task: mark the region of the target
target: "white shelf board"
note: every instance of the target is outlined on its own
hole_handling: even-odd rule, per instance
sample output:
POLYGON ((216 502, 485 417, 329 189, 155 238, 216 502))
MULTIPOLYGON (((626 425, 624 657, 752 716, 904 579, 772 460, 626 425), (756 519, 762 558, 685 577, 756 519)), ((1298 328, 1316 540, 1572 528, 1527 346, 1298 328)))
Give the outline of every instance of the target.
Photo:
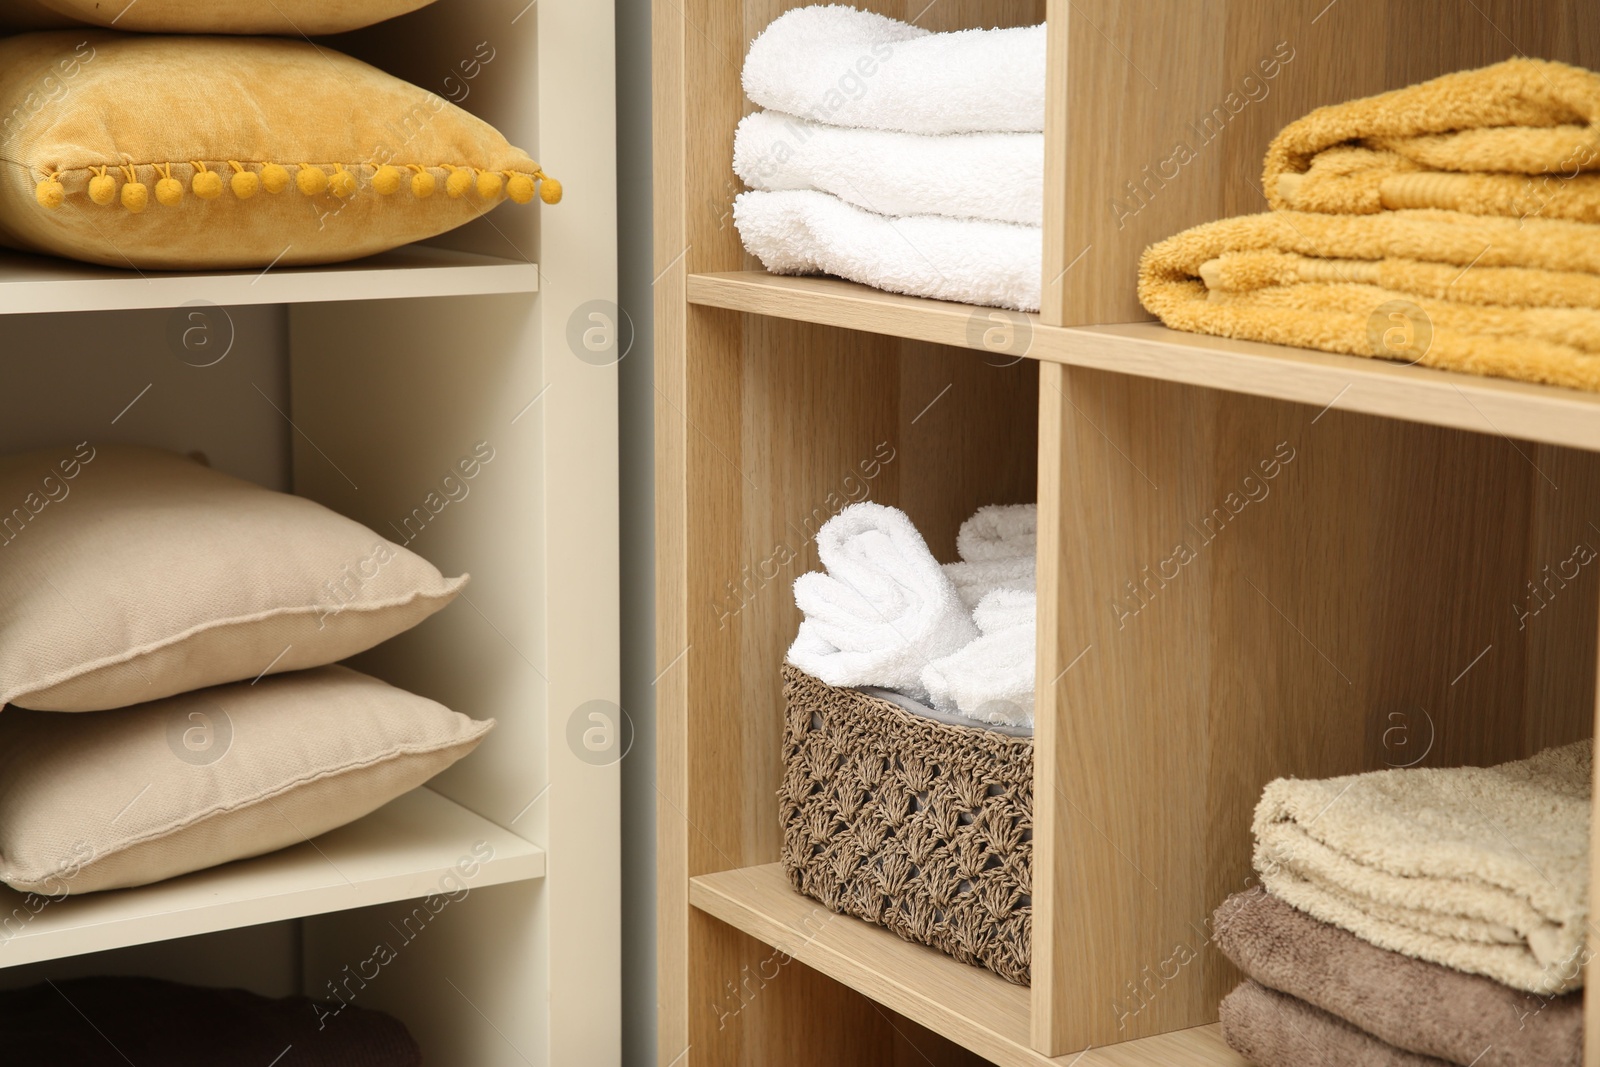
POLYGON ((540 272, 535 264, 415 244, 349 263, 310 267, 272 267, 265 270, 172 272, 112 268, 0 249, 0 314, 13 314, 165 308, 202 300, 219 306, 432 297, 537 292, 540 272))
POLYGON ((0 887, 0 928, 0 968, 424 896, 438 891, 441 875, 471 853, 475 842, 487 841, 494 854, 471 878, 460 879, 469 888, 541 878, 547 863, 543 850, 423 786, 404 795, 365 818, 295 847, 144 887, 71 896, 48 903, 25 923, 16 918, 30 914, 22 894, 0 887))

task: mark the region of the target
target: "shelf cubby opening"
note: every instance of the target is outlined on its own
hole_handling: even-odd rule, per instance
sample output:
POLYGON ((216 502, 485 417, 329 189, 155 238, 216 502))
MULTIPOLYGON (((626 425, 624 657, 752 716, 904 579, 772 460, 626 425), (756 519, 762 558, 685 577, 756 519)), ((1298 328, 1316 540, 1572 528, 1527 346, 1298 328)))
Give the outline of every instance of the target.
POLYGON ((1057 465, 1041 511, 1041 622, 1040 729, 1036 747, 1036 836, 1055 843, 1053 862, 1035 865, 1035 1046, 1054 1053, 1206 1023, 1238 975, 1209 944, 1209 914, 1224 897, 1251 884, 1250 818, 1263 784, 1278 776, 1319 777, 1392 767, 1492 764, 1593 735, 1599 579, 1574 562, 1600 546, 1600 456, 1587 452, 1088 370, 1045 366, 1041 463, 1057 465), (1192 963, 1161 979, 1175 953, 1192 963))

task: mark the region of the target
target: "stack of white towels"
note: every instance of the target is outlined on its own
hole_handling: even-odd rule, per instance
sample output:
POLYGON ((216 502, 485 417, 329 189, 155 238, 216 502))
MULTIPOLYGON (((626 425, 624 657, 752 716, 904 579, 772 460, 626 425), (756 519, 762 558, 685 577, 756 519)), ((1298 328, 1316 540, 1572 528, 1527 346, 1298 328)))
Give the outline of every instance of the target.
POLYGON ((962 525, 957 539, 959 562, 940 565, 907 515, 898 509, 868 502, 848 506, 822 526, 816 538, 820 560, 827 570, 804 574, 794 582, 795 600, 804 617, 787 658, 791 664, 833 686, 887 688, 943 712, 986 723, 1029 728, 1034 724, 1037 508, 1032 504, 982 507, 962 525))
POLYGON ((1045 35, 1044 26, 937 33, 841 4, 795 8, 776 19, 751 45, 743 71, 744 92, 763 109, 742 120, 735 138, 734 171, 751 190, 736 198, 733 217, 746 247, 770 271, 782 274, 827 273, 894 292, 1029 311, 1037 311, 1041 297, 1045 35))

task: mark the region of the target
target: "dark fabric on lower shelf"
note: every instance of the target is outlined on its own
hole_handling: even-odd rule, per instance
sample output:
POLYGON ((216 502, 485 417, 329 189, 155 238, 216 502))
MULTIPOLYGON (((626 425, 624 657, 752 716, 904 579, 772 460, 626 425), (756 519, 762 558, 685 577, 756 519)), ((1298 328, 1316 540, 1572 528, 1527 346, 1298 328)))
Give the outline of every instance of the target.
POLYGON ((1217 946, 1252 980, 1313 1005, 1386 1042, 1409 1051, 1472 1067, 1580 1067, 1583 1047, 1582 992, 1545 999, 1493 981, 1373 946, 1347 931, 1322 922, 1255 887, 1227 898, 1214 915, 1217 946))
POLYGON ((81 1067, 246 1067, 421 1067, 421 1052, 404 1025, 387 1014, 350 1005, 324 1004, 302 996, 272 1000, 243 990, 204 988, 146 978, 96 977, 54 982, 0 994, 0 1062, 23 1064, 57 1064, 81 1067))

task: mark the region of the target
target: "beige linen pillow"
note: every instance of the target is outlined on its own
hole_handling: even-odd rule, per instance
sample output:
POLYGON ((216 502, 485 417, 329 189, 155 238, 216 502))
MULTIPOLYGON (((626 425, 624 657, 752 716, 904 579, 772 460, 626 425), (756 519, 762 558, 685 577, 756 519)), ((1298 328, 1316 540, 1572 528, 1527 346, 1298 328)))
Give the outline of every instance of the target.
POLYGON ((558 202, 561 187, 490 125, 431 93, 325 47, 279 38, 177 37, 132 35, 97 30, 25 34, 0 40, 0 244, 117 267, 201 269, 304 265, 353 259, 433 236, 486 214, 506 200, 558 202))
POLYGON ((306 499, 264 489, 172 453, 136 446, 82 445, 0 459, 0 702, 46 711, 100 711, 271 673, 321 666, 354 655, 414 626, 452 600, 468 578, 446 579, 428 562, 349 519, 306 499))
POLYGON ((0 715, 0 879, 17 890, 55 896, 141 885, 296 844, 366 815, 468 754, 493 727, 339 665, 204 690, 96 715, 63 715, 10 708, 0 715))
POLYGON ((229 0, 0 0, 0 25, 28 29, 87 24, 129 31, 176 33, 277 34, 297 36, 338 33, 366 26, 424 7, 434 0, 271 0, 261 3, 240 3, 229 0))

